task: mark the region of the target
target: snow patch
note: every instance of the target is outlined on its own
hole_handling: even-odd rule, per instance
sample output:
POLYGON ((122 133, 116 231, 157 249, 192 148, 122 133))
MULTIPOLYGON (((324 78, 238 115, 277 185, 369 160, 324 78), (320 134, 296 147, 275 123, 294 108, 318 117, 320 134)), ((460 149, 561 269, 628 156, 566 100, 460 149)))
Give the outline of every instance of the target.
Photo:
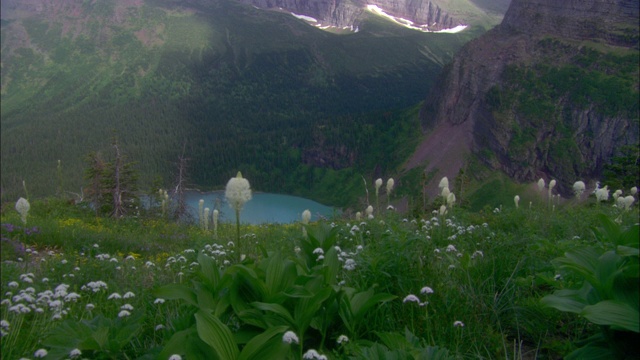
POLYGON ((299 19, 305 20, 305 21, 317 23, 318 22, 317 19, 314 18, 309 16, 296 14, 292 12, 290 14, 299 19))
POLYGON ((366 9, 379 16, 381 16, 396 23, 400 25, 414 30, 418 30, 424 32, 447 33, 455 33, 459 32, 463 30, 468 26, 465 25, 459 25, 455 27, 450 29, 446 29, 435 31, 429 30, 429 24, 416 24, 410 20, 394 16, 387 13, 382 9, 376 5, 366 5, 366 9))

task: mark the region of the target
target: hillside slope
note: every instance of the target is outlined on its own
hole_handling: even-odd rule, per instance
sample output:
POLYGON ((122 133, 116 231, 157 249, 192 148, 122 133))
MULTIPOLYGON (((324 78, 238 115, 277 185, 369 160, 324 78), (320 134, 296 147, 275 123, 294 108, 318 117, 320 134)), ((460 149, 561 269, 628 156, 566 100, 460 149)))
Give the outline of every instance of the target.
MULTIPOLYGON (((558 180, 560 191, 566 195, 575 180, 599 180, 605 164, 625 146, 638 144, 638 17, 639 1, 592 0, 577 2, 560 2, 549 0, 513 0, 501 25, 466 45, 446 68, 432 89, 421 112, 421 120, 427 136, 407 164, 407 168, 425 165, 428 172, 437 172, 434 182, 442 176, 455 177, 472 154, 494 169, 503 171, 517 181, 528 182, 540 177, 558 180)), ((437 191, 436 184, 431 184, 431 193, 437 191)))
POLYGON ((0 193, 4 201, 23 196, 22 183, 25 179, 31 196, 51 195, 59 188, 80 193, 85 155, 97 150, 109 161, 112 138, 117 137, 122 149, 137 165, 142 190, 158 186, 169 187, 173 180, 177 159, 184 148, 189 161, 190 186, 205 190, 221 187, 240 169, 257 190, 300 195, 338 206, 353 200, 356 186, 361 191, 361 174, 388 175, 411 150, 416 118, 397 112, 420 102, 443 66, 463 44, 484 31, 484 27, 474 27, 457 34, 433 34, 407 29, 371 13, 361 19, 358 32, 334 33, 318 29, 288 13, 260 9, 231 0, 2 0, 2 79, 0 193), (61 159, 61 171, 55 168, 61 159))

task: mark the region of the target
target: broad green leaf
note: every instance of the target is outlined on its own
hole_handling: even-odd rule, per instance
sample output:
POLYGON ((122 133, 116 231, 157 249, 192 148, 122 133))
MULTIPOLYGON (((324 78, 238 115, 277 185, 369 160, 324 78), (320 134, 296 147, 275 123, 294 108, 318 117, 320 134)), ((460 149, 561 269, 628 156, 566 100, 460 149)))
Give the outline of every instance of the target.
POLYGON ((557 292, 551 295, 548 295, 542 298, 541 301, 544 305, 554 308, 561 311, 576 313, 580 313, 586 305, 583 300, 581 301, 576 299, 572 297, 565 296, 561 296, 555 295, 559 292, 557 292))
POLYGON ((616 249, 616 253, 621 256, 625 257, 628 256, 632 257, 636 257, 640 256, 640 250, 637 248, 627 246, 619 245, 616 249))
POLYGON ((606 360, 615 359, 616 355, 614 351, 609 347, 605 345, 601 346, 595 345, 590 344, 576 350, 571 353, 565 357, 565 360, 606 360))
POLYGON ((153 291, 154 295, 160 298, 169 299, 178 299, 183 300, 192 305, 197 306, 197 297, 194 291, 190 288, 186 286, 179 284, 169 284, 158 288, 153 291))
POLYGON ((276 314, 292 327, 296 327, 296 323, 288 310, 279 304, 267 303, 257 302, 253 302, 251 305, 258 309, 276 314))
POLYGON ((215 260, 202 252, 198 254, 197 260, 200 265, 200 271, 205 281, 211 285, 215 289, 219 286, 221 277, 220 272, 215 260))
POLYGON ((239 356, 238 360, 263 359, 269 359, 274 357, 268 356, 262 352, 263 348, 267 345, 268 342, 276 337, 275 341, 282 344, 282 339, 281 335, 288 330, 289 326, 279 326, 275 327, 272 327, 268 329, 260 335, 256 336, 250 341, 246 344, 239 356))
POLYGON ((625 303, 611 300, 605 300, 593 305, 585 306, 580 314, 593 323, 600 325, 608 325, 632 331, 637 333, 640 332, 640 315, 637 306, 634 308, 625 303))
POLYGON ((202 310, 195 313, 197 331, 200 338, 201 339, 215 350, 221 360, 237 360, 239 353, 239 351, 230 329, 217 318, 210 314, 202 310))
POLYGON ((404 350, 409 349, 412 347, 406 338, 406 337, 397 332, 375 332, 375 333, 385 346, 391 349, 402 349, 404 350))

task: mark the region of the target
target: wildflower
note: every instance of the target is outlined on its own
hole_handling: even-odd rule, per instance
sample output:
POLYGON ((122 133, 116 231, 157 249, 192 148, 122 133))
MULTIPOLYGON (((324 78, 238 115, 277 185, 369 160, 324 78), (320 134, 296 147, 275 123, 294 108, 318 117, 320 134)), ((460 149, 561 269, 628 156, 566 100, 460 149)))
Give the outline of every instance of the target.
POLYGON ((157 324, 159 325, 156 325, 154 329, 156 330, 154 331, 158 331, 163 329, 166 327, 162 324, 157 324))
POLYGON ((130 312, 126 310, 123 310, 118 313, 118 317, 121 318, 126 317, 131 315, 131 313, 130 312))
POLYGON ((282 341, 286 343, 291 344, 295 342, 297 344, 299 344, 299 340, 296 334, 292 331, 287 331, 283 336, 282 341))
POLYGON ((635 186, 631 188, 630 191, 631 195, 634 196, 637 194, 638 190, 639 189, 635 186))
POLYGON ((483 252, 479 250, 478 250, 474 252, 472 256, 472 258, 475 258, 477 256, 484 257, 483 252))
POLYGON ((302 216, 302 223, 304 224, 308 224, 311 218, 311 212, 307 209, 303 211, 302 216))
POLYGON ((136 296, 135 295, 134 293, 129 291, 130 292, 126 292, 123 296, 124 299, 132 298, 136 296))
POLYGON ((324 254, 324 252, 322 248, 317 248, 313 250, 313 254, 320 254, 320 255, 324 254))
POLYGON ((356 266, 356 262, 352 259, 347 259, 344 266, 342 267, 346 270, 350 271, 354 270, 356 266))
POLYGON ((365 214, 366 214, 368 219, 373 219, 373 210, 374 210, 372 206, 370 204, 365 210, 365 214))
POLYGON ((336 342, 339 344, 341 344, 349 342, 349 338, 345 335, 341 335, 337 338, 336 342))
POLYGON ((438 184, 439 189, 444 189, 445 187, 448 188, 449 186, 448 178, 445 176, 440 180, 439 185, 438 184))
POLYGON ((39 349, 34 353, 34 357, 38 358, 42 358, 46 356, 47 356, 48 353, 46 349, 39 349))
POLYGON ((441 206, 439 210, 439 214, 440 216, 444 216, 447 212, 447 207, 445 205, 441 205, 441 206))
POLYGON ((10 326, 10 323, 4 319, 0 321, 0 328, 5 329, 3 330, 8 330, 10 326))
POLYGON ((121 299, 122 297, 119 293, 115 292, 113 293, 108 296, 108 300, 115 299, 121 299))
POLYGON ((30 204, 29 204, 28 200, 24 199, 25 198, 20 197, 16 203, 15 207, 17 212, 20 214, 22 222, 26 225, 28 212, 30 208, 30 204))
POLYGON ((10 282, 8 284, 9 287, 14 288, 20 287, 19 286, 18 282, 14 281, 10 282))
POLYGON ((450 193, 450 191, 448 187, 444 187, 441 192, 441 196, 442 196, 444 201, 446 201, 450 193))
POLYGON ((225 196, 231 207, 237 212, 241 210, 244 204, 252 198, 252 194, 250 186, 248 180, 243 178, 241 172, 238 172, 236 177, 230 179, 226 185, 225 196))
POLYGON ((449 252, 457 252, 457 251, 456 247, 452 244, 451 244, 447 246, 446 251, 449 252))
POLYGON ((356 212, 355 217, 356 217, 356 221, 360 221, 361 220, 361 216, 362 216, 361 212, 356 212))
POLYGON ((76 348, 70 351, 69 356, 72 358, 79 356, 82 354, 81 350, 76 348))
POLYGON ((618 201, 617 200, 622 194, 623 193, 622 190, 619 189, 615 191, 612 196, 614 200, 614 201, 618 201))
POLYGON ((434 293, 433 289, 427 286, 426 286, 422 288, 420 292, 422 294, 430 294, 434 293))
POLYGON ((634 202, 635 202, 635 198, 631 195, 624 197, 624 202, 623 206, 625 210, 629 210, 634 202))
POLYGON ((378 178, 375 182, 376 197, 378 194, 379 190, 383 183, 383 180, 380 178, 378 178))
POLYGON ((181 356, 177 354, 174 354, 170 356, 168 360, 182 360, 182 357, 181 356))
POLYGON ((412 294, 410 294, 403 299, 403 303, 410 302, 415 302, 420 303, 420 301, 418 297, 412 294))
POLYGON ((455 321, 453 325, 455 327, 463 327, 466 325, 463 322, 459 321, 455 321))
POLYGON ((545 186, 545 182, 544 179, 540 178, 538 181, 537 185, 540 192, 541 191, 543 190, 545 186))
POLYGON ((454 193, 450 193, 447 197, 446 199, 447 205, 450 208, 452 208, 456 201, 456 198, 454 193))
POLYGON ((518 208, 519 206, 520 199, 519 195, 515 195, 514 199, 515 207, 518 208))
POLYGON ((597 202, 606 201, 608 200, 609 196, 609 191, 608 186, 603 187, 605 188, 600 188, 596 190, 595 194, 596 196, 597 202))
POLYGON ((68 301, 72 301, 74 302, 81 297, 80 295, 74 292, 73 292, 71 293, 70 293, 64 297, 64 300, 68 302, 68 301))
POLYGON ((156 300, 155 298, 154 304, 163 304, 165 301, 165 299, 161 298, 157 298, 156 300))
POLYGON ((96 306, 91 303, 90 303, 86 305, 85 308, 86 310, 90 311, 94 309, 95 307, 96 306))
POLYGON ((389 178, 386 185, 387 194, 389 197, 394 187, 395 183, 393 178, 389 178))
POLYGON ((316 359, 321 360, 325 360, 328 358, 324 355, 320 355, 315 349, 310 349, 303 355, 303 359, 310 359, 308 360, 316 359))
POLYGON ((573 190, 576 197, 576 198, 580 198, 586 187, 584 182, 582 181, 576 181, 573 185, 573 190))

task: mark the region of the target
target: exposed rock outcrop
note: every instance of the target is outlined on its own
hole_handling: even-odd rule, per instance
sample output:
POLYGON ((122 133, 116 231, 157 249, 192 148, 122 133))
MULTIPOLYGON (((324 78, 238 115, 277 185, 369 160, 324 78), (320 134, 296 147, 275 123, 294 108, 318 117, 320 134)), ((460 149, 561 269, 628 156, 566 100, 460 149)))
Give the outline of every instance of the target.
POLYGON ((427 161, 428 171, 438 169, 442 176, 455 177, 464 161, 440 161, 450 157, 451 152, 459 153, 458 157, 474 152, 487 163, 519 181, 532 181, 539 177, 558 178, 561 191, 568 193, 570 184, 579 179, 596 179, 602 174, 603 166, 625 145, 638 144, 638 78, 637 61, 639 0, 589 0, 583 1, 513 0, 501 25, 466 45, 445 69, 429 95, 421 112, 421 120, 427 135, 421 148, 434 148, 431 152, 416 152, 408 164, 408 168, 427 161), (443 142, 442 128, 453 134, 463 134, 467 142, 456 141, 449 149, 431 145, 443 142), (617 48, 615 54, 605 49, 617 48))
POLYGON ((425 0, 238 0, 264 9, 283 9, 298 14, 316 18, 322 25, 338 27, 358 27, 367 5, 377 5, 391 15, 410 20, 418 24, 428 24, 432 31, 455 27, 462 24, 462 19, 455 19, 435 1, 425 0))

